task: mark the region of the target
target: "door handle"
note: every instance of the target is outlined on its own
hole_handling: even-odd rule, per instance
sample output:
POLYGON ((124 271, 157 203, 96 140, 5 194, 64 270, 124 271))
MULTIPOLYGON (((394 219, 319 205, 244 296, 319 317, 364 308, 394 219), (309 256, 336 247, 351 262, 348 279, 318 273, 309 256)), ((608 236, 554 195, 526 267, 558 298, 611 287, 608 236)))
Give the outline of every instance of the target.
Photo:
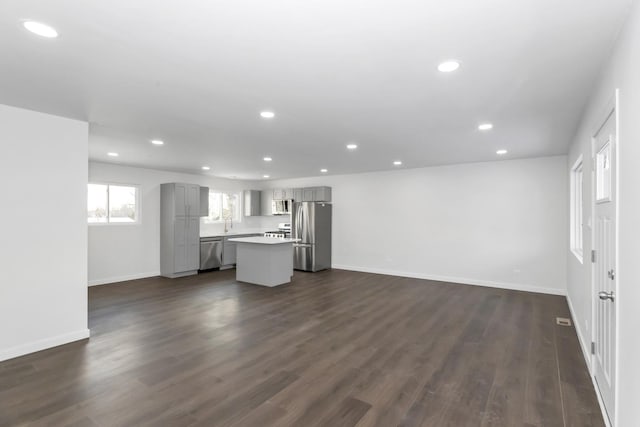
POLYGON ((607 301, 605 300, 610 300, 613 302, 615 298, 614 292, 613 291, 609 292, 604 291, 600 291, 598 294, 598 297, 602 300, 607 301))

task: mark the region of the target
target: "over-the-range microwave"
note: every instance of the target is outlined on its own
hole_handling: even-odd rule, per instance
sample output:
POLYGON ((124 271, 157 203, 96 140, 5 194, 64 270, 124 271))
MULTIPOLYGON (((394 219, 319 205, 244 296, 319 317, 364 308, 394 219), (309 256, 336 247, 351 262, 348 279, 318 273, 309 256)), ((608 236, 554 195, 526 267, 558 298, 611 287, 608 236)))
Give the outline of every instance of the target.
POLYGON ((292 200, 272 200, 272 215, 286 215, 290 214, 293 202, 292 200))

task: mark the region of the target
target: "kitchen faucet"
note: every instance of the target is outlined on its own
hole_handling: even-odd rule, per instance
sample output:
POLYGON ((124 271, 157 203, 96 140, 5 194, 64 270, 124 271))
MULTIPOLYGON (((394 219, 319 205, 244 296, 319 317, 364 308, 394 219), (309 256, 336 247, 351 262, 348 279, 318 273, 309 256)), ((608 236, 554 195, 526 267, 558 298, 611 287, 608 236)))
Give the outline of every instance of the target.
POLYGON ((224 233, 226 233, 229 231, 227 225, 227 219, 229 222, 229 228, 233 228, 233 218, 229 216, 230 217, 224 217, 224 233))

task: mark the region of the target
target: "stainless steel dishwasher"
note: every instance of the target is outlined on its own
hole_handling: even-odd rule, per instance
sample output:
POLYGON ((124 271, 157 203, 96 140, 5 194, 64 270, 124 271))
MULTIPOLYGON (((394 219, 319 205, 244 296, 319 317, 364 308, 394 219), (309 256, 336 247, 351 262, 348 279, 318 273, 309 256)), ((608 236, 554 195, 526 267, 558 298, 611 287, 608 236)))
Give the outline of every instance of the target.
POLYGON ((223 237, 205 237, 200 239, 200 270, 207 270, 215 268, 219 268, 222 264, 223 248, 223 237))

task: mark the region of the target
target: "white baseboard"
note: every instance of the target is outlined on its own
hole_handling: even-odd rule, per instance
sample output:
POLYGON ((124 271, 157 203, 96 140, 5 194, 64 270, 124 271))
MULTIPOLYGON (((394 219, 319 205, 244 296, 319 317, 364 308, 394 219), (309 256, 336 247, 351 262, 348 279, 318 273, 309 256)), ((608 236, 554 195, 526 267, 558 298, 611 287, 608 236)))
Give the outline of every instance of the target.
POLYGON ((428 274, 381 269, 334 264, 333 263, 332 268, 339 269, 362 272, 403 277, 413 278, 470 285, 505 289, 538 293, 566 296, 566 291, 562 289, 550 288, 531 285, 491 281, 456 277, 432 275, 428 274))
POLYGON ((572 302, 568 294, 566 297, 572 320, 575 327, 579 343, 583 353, 583 355, 587 364, 588 371, 592 374, 591 357, 591 340, 586 340, 584 336, 581 328, 581 324, 577 318, 573 306, 572 302))
POLYGON ((89 338, 90 334, 90 329, 84 329, 82 330, 76 331, 36 341, 24 344, 0 351, 0 362, 28 354, 84 339, 89 338))
POLYGON ((160 276, 160 271, 153 271, 155 272, 139 273, 130 275, 118 276, 106 278, 90 280, 89 279, 88 286, 93 286, 109 284, 126 281, 133 280, 141 279, 151 277, 160 276))

